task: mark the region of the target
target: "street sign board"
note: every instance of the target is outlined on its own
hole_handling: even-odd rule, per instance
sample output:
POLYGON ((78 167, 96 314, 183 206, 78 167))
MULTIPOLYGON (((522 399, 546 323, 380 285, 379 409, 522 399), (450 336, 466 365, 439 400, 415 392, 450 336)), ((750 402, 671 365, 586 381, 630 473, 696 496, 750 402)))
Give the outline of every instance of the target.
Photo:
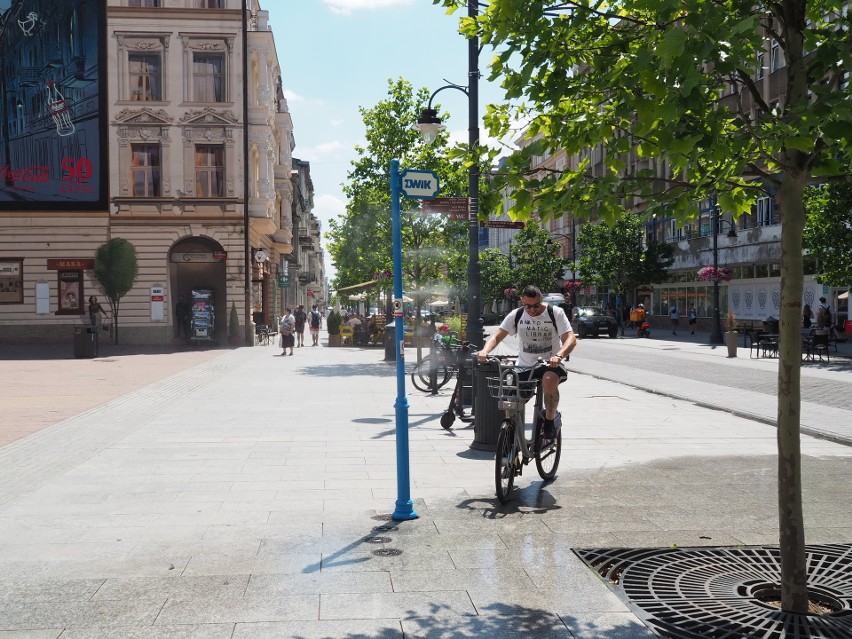
POLYGON ((422 201, 421 208, 422 213, 429 213, 449 215, 451 219, 458 220, 467 220, 469 212, 469 198, 465 197, 438 197, 422 201))
POLYGON ((402 172, 400 177, 401 181, 401 189, 405 197, 419 199, 435 197, 440 190, 438 176, 433 171, 412 169, 409 169, 402 172))
POLYGON ((500 228, 517 229, 521 229, 525 228, 525 223, 520 221, 515 222, 504 220, 490 220, 482 225, 489 228, 500 228))

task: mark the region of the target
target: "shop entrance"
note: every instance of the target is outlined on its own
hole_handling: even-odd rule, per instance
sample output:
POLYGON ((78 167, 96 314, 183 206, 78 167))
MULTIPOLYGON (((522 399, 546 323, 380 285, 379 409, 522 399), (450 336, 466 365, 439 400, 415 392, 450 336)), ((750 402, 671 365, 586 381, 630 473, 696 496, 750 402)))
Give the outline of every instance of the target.
POLYGON ((169 275, 171 296, 169 300, 169 313, 172 336, 184 337, 180 326, 176 327, 174 310, 180 296, 191 306, 190 339, 221 344, 227 343, 228 304, 226 282, 226 252, 218 242, 205 237, 191 237, 176 242, 169 251, 170 271, 169 275), (193 309, 193 290, 198 304, 193 309))

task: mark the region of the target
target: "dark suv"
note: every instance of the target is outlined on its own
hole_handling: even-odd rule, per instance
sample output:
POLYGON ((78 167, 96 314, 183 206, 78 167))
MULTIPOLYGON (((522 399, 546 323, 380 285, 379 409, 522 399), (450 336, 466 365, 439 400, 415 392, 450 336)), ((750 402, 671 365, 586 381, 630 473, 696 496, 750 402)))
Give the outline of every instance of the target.
POLYGON ((616 320, 599 307, 591 306, 581 306, 574 309, 576 321, 576 334, 581 338, 594 335, 607 334, 612 338, 617 337, 618 331, 618 326, 616 320))

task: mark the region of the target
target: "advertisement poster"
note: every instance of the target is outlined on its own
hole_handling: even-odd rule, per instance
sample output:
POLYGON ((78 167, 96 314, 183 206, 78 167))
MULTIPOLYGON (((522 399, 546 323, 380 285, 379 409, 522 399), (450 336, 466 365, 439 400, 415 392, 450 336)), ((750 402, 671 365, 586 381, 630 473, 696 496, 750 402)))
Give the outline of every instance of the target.
POLYGON ((0 261, 0 304, 5 303, 23 303, 23 291, 22 260, 15 260, 13 261, 0 261))
POLYGON ((47 210, 104 209, 106 201, 106 154, 102 130, 102 107, 106 92, 105 66, 102 60, 105 4, 96 0, 0 0, 0 161, 0 210, 42 209, 47 210))

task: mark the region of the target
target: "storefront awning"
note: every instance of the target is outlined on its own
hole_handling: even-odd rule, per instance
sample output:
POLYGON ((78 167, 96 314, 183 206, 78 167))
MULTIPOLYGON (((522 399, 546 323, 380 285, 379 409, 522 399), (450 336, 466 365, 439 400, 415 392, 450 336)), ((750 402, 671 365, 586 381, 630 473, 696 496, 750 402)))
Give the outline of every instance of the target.
POLYGON ((372 286, 378 283, 379 280, 375 279, 369 281, 350 286, 340 288, 336 289, 337 293, 341 293, 350 291, 354 291, 372 286))

